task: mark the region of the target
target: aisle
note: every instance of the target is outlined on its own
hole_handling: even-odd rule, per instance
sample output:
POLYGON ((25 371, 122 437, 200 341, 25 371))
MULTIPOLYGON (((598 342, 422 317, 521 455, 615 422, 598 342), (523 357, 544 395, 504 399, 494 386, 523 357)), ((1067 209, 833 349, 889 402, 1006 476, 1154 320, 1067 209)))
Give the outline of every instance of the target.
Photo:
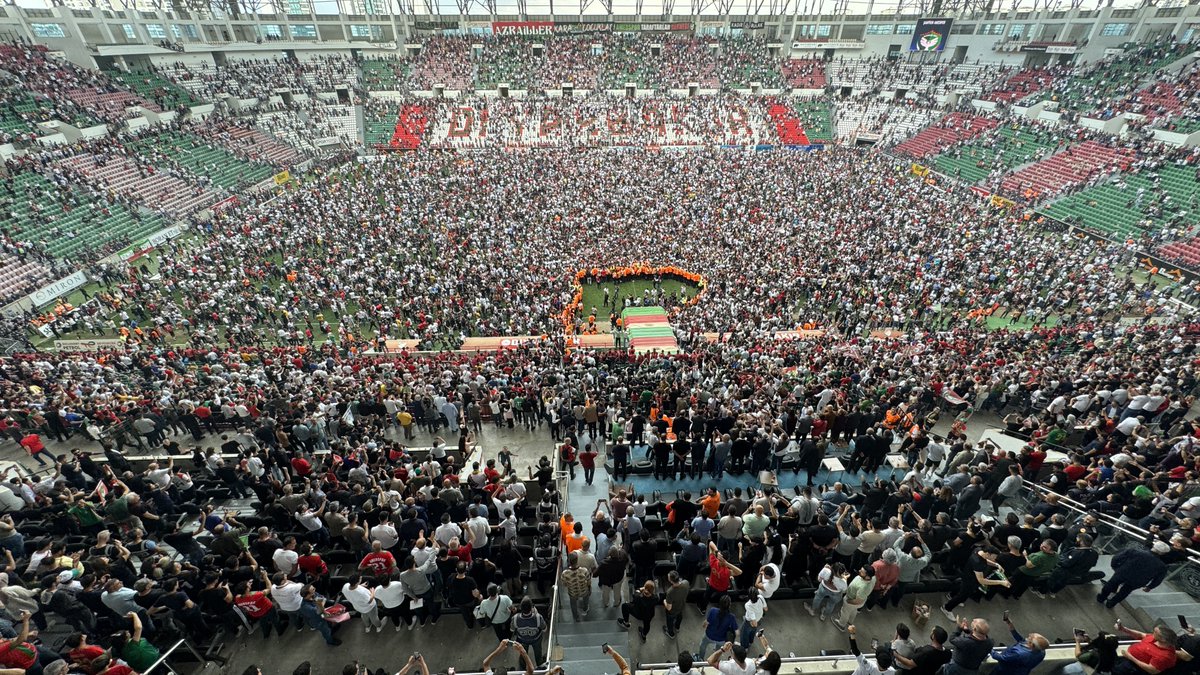
MULTIPOLYGON (((557 642, 564 649, 560 665, 571 675, 607 675, 617 672, 613 659, 601 652, 601 645, 607 643, 628 659, 632 659, 629 641, 629 632, 621 629, 616 620, 619 616, 619 607, 602 608, 600 590, 594 584, 590 602, 590 612, 577 623, 573 620, 564 588, 560 590, 559 606, 557 610, 557 642)), ((605 448, 600 448, 601 454, 597 459, 597 469, 593 484, 589 486, 585 484, 582 469, 577 467, 575 480, 571 482, 568 492, 566 510, 571 512, 577 521, 585 522, 586 531, 590 539, 590 521, 599 500, 607 499, 610 482, 608 473, 604 469, 605 448)), ((580 434, 580 444, 590 443, 591 439, 585 434, 580 434)))

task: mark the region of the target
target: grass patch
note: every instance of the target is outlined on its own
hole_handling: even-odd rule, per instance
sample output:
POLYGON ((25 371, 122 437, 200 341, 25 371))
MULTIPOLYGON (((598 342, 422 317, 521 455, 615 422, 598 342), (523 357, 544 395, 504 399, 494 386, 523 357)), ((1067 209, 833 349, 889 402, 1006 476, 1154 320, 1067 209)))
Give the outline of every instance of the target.
MULTIPOLYGON (((654 295, 654 282, 650 279, 635 279, 614 283, 610 281, 601 283, 589 282, 582 283, 582 317, 585 321, 592 308, 596 307, 597 324, 602 332, 607 332, 609 325, 608 316, 615 306, 619 317, 625 298, 640 297, 648 290, 654 295), (613 306, 604 306, 604 289, 607 285, 612 291, 613 306)), ((682 279, 671 277, 664 277, 661 282, 661 288, 666 297, 664 305, 668 308, 682 305, 685 299, 694 298, 699 291, 698 285, 682 279)), ((649 304, 660 304, 653 299, 649 304)))

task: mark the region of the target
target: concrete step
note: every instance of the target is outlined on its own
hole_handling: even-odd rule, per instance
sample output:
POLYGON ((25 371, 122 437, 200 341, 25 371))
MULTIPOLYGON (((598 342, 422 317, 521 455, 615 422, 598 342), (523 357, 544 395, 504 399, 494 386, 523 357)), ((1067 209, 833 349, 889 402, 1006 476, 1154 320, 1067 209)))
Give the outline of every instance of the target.
MULTIPOLYGON (((588 614, 583 618, 582 625, 593 624, 606 624, 612 628, 616 628, 615 620, 621 616, 618 607, 603 608, 598 602, 596 598, 593 598, 588 614)), ((573 619, 569 606, 565 606, 559 610, 558 618, 561 625, 576 623, 573 619)))
MULTIPOLYGON (((563 661, 564 669, 569 669, 569 672, 574 672, 574 669, 570 667, 575 663, 593 660, 598 656, 605 656, 601 651, 601 645, 580 646, 564 646, 563 651, 563 661)), ((621 654, 626 656, 629 652, 627 646, 617 643, 608 643, 621 654)), ((610 664, 614 665, 610 659, 610 664)))
POLYGON ((602 654, 600 655, 606 657, 602 659, 593 659, 565 662, 562 664, 565 670, 573 675, 619 675, 616 663, 610 658, 602 654))
POLYGON ((1154 608, 1162 605, 1195 604, 1195 600, 1188 593, 1168 591, 1160 591, 1156 590, 1148 593, 1136 591, 1125 600, 1132 606, 1137 607, 1154 608))
POLYGON ((630 635, 622 631, 603 632, 598 631, 586 634, 558 634, 558 643, 564 647, 576 647, 599 646, 606 643, 617 645, 628 640, 630 635))
POLYGON ((556 628, 556 634, 562 636, 566 645, 568 637, 572 644, 576 643, 585 644, 601 644, 606 641, 613 641, 617 635, 624 636, 628 632, 623 630, 614 622, 610 623, 585 622, 580 624, 568 623, 559 623, 556 628))

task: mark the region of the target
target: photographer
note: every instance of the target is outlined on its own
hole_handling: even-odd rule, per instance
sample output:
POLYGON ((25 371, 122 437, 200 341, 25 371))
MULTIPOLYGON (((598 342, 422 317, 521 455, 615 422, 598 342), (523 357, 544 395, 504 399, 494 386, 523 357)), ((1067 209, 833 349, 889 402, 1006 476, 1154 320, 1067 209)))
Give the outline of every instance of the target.
POLYGON ((995 649, 991 650, 991 656, 998 664, 992 671, 993 675, 1028 675, 1044 660, 1049 641, 1043 636, 1037 633, 1030 633, 1027 638, 1023 638, 1015 629, 1006 610, 1003 619, 1015 642, 1002 651, 995 649))
POLYGON ((856 628, 854 624, 849 624, 847 628, 851 653, 855 656, 858 665, 852 675, 894 675, 896 671, 893 665, 891 649, 889 645, 880 645, 873 641, 872 646, 874 650, 874 661, 870 660, 861 652, 856 639, 856 628))
MULTIPOLYGON (((534 664, 527 651, 523 645, 515 640, 502 639, 498 645, 483 661, 481 669, 487 675, 508 675, 508 669, 501 667, 493 670, 492 662, 502 654, 511 649, 517 653, 520 663, 515 670, 524 669, 525 675, 532 675, 534 671, 534 664)), ((420 675, 428 675, 427 669, 420 675)))

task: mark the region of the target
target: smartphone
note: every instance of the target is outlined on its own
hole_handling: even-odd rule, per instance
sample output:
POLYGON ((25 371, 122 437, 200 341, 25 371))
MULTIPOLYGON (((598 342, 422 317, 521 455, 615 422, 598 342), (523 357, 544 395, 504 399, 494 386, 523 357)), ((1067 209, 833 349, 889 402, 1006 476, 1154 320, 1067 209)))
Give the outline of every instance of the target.
POLYGON ((1086 631, 1080 628, 1073 628, 1073 634, 1077 637, 1086 637, 1086 631))
POLYGON ((765 631, 763 629, 759 629, 756 634, 756 637, 760 638, 764 636, 765 635, 765 631))
POLYGON ((1181 627, 1185 630, 1188 630, 1190 627, 1186 618, 1184 615, 1177 615, 1177 618, 1181 627))
POLYGON ((601 645, 602 653, 608 654, 610 650, 611 649, 609 643, 606 642, 601 645))
POLYGON ((1002 615, 1005 622, 1008 622, 1010 619, 1009 610, 1004 610, 1002 615))

